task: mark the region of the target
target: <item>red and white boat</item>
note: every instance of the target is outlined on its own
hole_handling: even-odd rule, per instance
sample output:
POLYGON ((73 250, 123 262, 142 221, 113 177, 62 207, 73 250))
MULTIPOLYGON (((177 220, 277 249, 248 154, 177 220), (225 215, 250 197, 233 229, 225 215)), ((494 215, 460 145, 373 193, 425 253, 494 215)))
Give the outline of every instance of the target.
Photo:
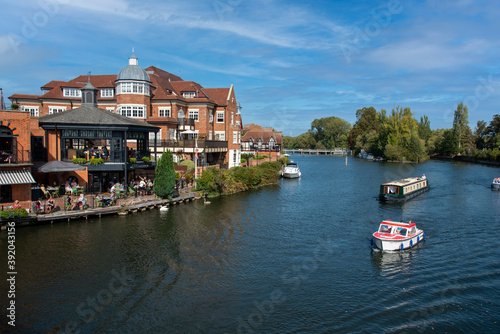
POLYGON ((425 233, 416 227, 416 224, 410 221, 408 223, 404 222, 394 222, 390 220, 385 220, 381 223, 377 232, 373 233, 373 237, 371 241, 373 247, 377 248, 384 251, 392 251, 408 249, 414 246, 425 239, 425 233))

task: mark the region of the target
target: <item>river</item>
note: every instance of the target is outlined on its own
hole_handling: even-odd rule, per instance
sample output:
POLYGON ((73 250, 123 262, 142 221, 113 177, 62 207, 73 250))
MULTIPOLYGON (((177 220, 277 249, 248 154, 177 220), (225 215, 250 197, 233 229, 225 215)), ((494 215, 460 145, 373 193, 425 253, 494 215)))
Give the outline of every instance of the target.
MULTIPOLYGON (((2 321, 0 331, 26 333, 194 333, 472 333, 500 333, 500 192, 488 189, 492 179, 499 176, 500 168, 465 163, 430 161, 419 164, 380 163, 350 158, 346 167, 344 157, 295 155, 291 157, 302 170, 302 178, 280 180, 279 184, 229 196, 212 199, 210 205, 199 201, 173 206, 165 213, 155 210, 134 214, 58 223, 16 229, 16 327, 5 324, 7 287, 5 278, 0 284, 1 290, 2 321), (413 221, 426 232, 427 239, 413 249, 398 253, 376 253, 369 248, 371 235, 383 219, 413 221), (425 173, 432 189, 405 203, 382 203, 377 200, 380 183, 425 173)), ((3 230, 0 234, 2 254, 1 271, 6 273, 7 234, 3 230)))

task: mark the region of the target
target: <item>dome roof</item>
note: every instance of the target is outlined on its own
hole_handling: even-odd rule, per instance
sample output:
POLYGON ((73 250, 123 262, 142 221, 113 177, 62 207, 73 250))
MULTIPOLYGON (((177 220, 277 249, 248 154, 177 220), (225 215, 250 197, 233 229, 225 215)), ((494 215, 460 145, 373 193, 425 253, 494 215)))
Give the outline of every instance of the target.
POLYGON ((145 70, 138 66, 138 61, 132 52, 132 56, 129 59, 129 65, 122 69, 119 73, 117 77, 117 80, 126 80, 145 81, 150 82, 150 80, 149 76, 145 70))

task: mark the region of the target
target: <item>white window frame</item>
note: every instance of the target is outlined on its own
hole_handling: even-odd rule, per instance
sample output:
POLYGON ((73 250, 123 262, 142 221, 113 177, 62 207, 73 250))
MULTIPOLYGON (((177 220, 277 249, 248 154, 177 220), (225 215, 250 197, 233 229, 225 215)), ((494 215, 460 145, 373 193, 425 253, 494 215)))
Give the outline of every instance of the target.
POLYGON ((117 87, 117 95, 122 94, 128 94, 145 95, 149 95, 150 93, 149 85, 147 83, 141 82, 126 81, 124 82, 120 82, 117 87))
POLYGON ((146 118, 146 105, 135 105, 132 104, 128 105, 119 105, 117 109, 117 113, 123 116, 131 118, 144 119, 146 118))
POLYGON ((63 112, 67 110, 67 107, 65 106, 49 106, 49 114, 51 114, 63 112))
POLYGON ((161 117, 171 117, 171 109, 169 108, 162 107, 158 109, 158 116, 161 117))
POLYGON ((39 107, 37 106, 21 106, 21 111, 23 111, 30 112, 30 116, 34 117, 38 117, 39 115, 39 107))
POLYGON ((214 117, 212 112, 210 112, 209 115, 209 123, 213 123, 213 119, 214 117))
MULTIPOLYGON (((152 146, 154 145, 155 132, 149 132, 149 145, 152 146)), ((157 133, 156 140, 157 138, 157 144, 160 144, 160 142, 162 138, 162 129, 160 129, 157 133)))
POLYGON ((194 98, 196 97, 196 93, 194 92, 183 92, 182 94, 184 98, 194 98))
POLYGON ((101 97, 114 97, 114 88, 102 88, 101 91, 101 97))
POLYGON ((212 130, 209 130, 209 133, 208 140, 212 140, 212 130))
POLYGON ((225 141, 226 140, 225 137, 225 131, 215 131, 215 140, 221 141, 225 141))
POLYGON ((106 107, 106 110, 114 113, 115 112, 115 108, 113 107, 106 107))
POLYGON ((198 122, 199 120, 199 109, 188 109, 188 118, 190 119, 194 119, 195 122, 198 122))
POLYGON ((235 113, 231 112, 231 124, 234 124, 234 114, 235 113))
POLYGON ((224 123, 224 111, 217 111, 217 123, 224 123), (223 116, 220 118, 223 120, 220 120, 219 116, 223 116))
POLYGON ((63 96, 66 97, 81 97, 81 90, 77 88, 63 88, 63 96))
POLYGON ((237 144, 238 142, 238 131, 233 131, 233 144, 237 144))

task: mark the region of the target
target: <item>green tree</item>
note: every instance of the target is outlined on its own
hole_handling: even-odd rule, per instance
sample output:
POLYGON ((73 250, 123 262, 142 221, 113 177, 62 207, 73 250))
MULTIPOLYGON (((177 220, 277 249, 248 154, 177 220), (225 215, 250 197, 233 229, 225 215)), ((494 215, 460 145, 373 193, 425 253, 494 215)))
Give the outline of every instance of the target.
POLYGON ((453 136, 455 143, 455 148, 453 153, 457 153, 461 150, 463 142, 467 139, 466 136, 470 129, 468 125, 468 107, 461 102, 460 102, 457 107, 454 114, 453 127, 453 136))
POLYGON ((315 148, 321 148, 332 149, 336 147, 345 147, 345 139, 349 133, 351 128, 350 123, 340 118, 332 116, 327 118, 315 119, 311 124, 310 133, 317 143, 315 148), (321 147, 317 145, 321 142, 321 147))
POLYGON ((486 147, 486 142, 488 133, 488 129, 486 121, 480 120, 477 123, 474 133, 474 142, 476 146, 477 149, 482 149, 486 147))
POLYGON ((425 114, 422 118, 421 116, 420 122, 418 124, 418 132, 420 139, 424 140, 426 144, 431 136, 432 131, 430 127, 430 122, 427 116, 425 114))
POLYGON ((154 190, 156 195, 162 198, 166 198, 170 197, 173 193, 175 187, 176 179, 176 174, 174 166, 172 152, 168 150, 160 156, 162 157, 158 161, 155 169, 155 173, 154 190))

